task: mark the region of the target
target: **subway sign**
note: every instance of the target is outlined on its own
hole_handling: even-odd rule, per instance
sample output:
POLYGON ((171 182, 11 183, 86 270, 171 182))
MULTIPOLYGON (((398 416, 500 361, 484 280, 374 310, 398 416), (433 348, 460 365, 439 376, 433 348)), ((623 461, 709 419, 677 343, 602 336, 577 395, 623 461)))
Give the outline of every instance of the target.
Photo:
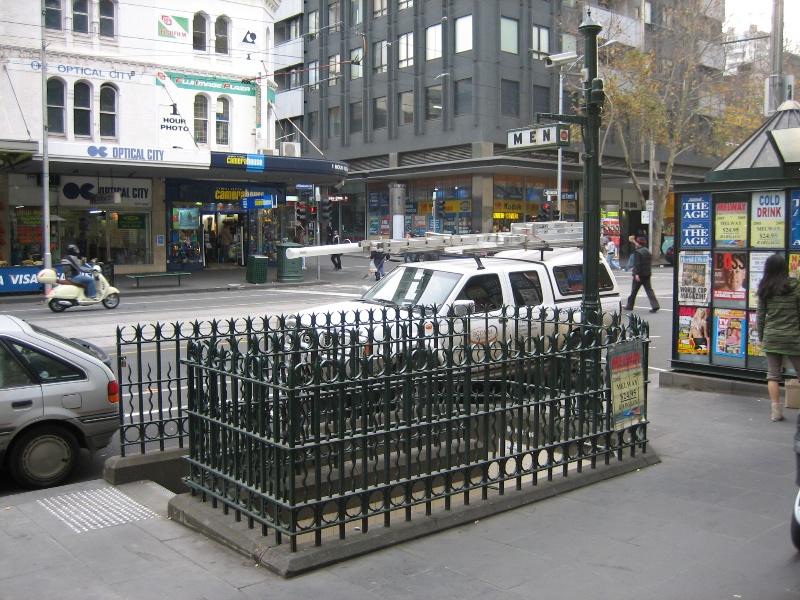
POLYGON ((529 127, 523 129, 509 130, 507 133, 507 149, 518 149, 534 147, 541 148, 546 148, 570 145, 570 132, 569 125, 565 124, 554 124, 556 125, 529 127))

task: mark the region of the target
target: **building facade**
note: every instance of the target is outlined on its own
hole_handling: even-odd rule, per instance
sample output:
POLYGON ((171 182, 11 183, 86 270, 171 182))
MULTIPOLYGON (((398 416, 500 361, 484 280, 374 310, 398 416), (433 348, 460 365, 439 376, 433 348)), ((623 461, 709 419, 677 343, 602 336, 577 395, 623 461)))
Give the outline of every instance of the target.
POLYGON ((43 164, 48 167, 50 249, 55 265, 66 245, 75 242, 86 256, 114 262, 118 273, 172 269, 200 269, 217 260, 243 263, 246 254, 274 254, 274 243, 294 235, 295 206, 285 204, 297 184, 329 186, 346 177, 347 165, 325 160, 303 160, 290 144, 284 157, 276 147, 273 70, 274 22, 279 3, 271 0, 213 1, 191 4, 170 0, 151 6, 120 0, 44 0, 42 4, 1 0, 4 18, 0 23, 0 54, 5 68, 0 78, 0 98, 4 118, 0 122, 0 260, 11 266, 39 262, 43 254, 43 164), (227 229, 233 238, 227 256, 220 256, 219 236, 227 229))
MULTIPOLYGON (((508 150, 507 131, 535 124, 537 113, 558 113, 561 82, 557 71, 546 67, 544 60, 550 54, 583 50, 578 28, 589 8, 594 19, 604 25, 602 40, 641 48, 651 27, 658 26, 665 13, 648 1, 581 2, 574 0, 536 0, 484 2, 473 0, 428 1, 410 0, 297 0, 281 3, 275 28, 278 134, 301 144, 306 155, 328 155, 349 163, 350 176, 342 194, 340 228, 353 235, 394 236, 434 229, 457 232, 500 230, 511 222, 536 218, 555 197, 544 193, 558 188, 557 150, 508 150)), ((609 232, 641 227, 641 209, 612 131, 604 138, 602 202, 609 232)), ((561 217, 581 220, 582 147, 576 143, 562 151, 561 217)), ((562 94, 563 112, 573 113, 580 102, 580 76, 569 73, 562 94)), ((679 171, 678 180, 698 181, 708 166, 691 159, 679 171)), ((649 157, 641 154, 641 179, 648 178, 649 157)))

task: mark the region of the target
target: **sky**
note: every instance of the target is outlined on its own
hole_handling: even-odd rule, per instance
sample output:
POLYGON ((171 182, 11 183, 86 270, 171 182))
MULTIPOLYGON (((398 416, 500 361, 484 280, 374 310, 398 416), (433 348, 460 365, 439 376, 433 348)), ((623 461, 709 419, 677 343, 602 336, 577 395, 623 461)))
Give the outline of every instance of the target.
MULTIPOLYGON (((771 32, 773 0, 726 0, 726 28, 731 25, 737 33, 746 31, 750 24, 756 24, 761 31, 771 32)), ((797 31, 797 24, 800 20, 800 0, 784 0, 784 37, 789 39, 793 43, 800 43, 800 31, 797 31)))

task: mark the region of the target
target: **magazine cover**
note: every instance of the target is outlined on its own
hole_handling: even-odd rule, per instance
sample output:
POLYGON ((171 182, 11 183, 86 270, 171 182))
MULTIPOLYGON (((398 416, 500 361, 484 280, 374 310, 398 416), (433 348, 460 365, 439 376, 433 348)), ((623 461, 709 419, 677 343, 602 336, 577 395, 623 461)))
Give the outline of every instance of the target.
POLYGON ((748 340, 747 353, 750 356, 765 356, 761 349, 761 342, 757 330, 757 321, 755 312, 752 311, 748 313, 748 326, 747 330, 748 334, 747 336, 748 340))
POLYGON ((677 349, 678 353, 691 354, 708 354, 711 342, 708 330, 707 315, 708 311, 706 307, 679 306, 678 329, 678 345, 677 349))
POLYGON ((717 300, 745 300, 747 292, 747 252, 715 252, 714 257, 714 275, 713 298, 717 300))
POLYGON ((751 252, 749 259, 750 261, 748 273, 749 286, 748 295, 748 306, 753 309, 757 307, 757 292, 758 286, 763 276, 764 266, 767 260, 774 252, 751 252))
POLYGON ((708 305, 710 298, 711 276, 711 254, 707 252, 681 252, 679 256, 679 277, 678 302, 681 304, 708 305))
POLYGON ((720 202, 715 205, 715 239, 716 245, 742 247, 746 246, 747 234, 747 202, 720 202))
POLYGON ((714 312, 714 333, 713 350, 714 354, 727 356, 744 357, 744 344, 743 335, 746 331, 745 320, 745 310, 723 309, 716 309, 714 312))

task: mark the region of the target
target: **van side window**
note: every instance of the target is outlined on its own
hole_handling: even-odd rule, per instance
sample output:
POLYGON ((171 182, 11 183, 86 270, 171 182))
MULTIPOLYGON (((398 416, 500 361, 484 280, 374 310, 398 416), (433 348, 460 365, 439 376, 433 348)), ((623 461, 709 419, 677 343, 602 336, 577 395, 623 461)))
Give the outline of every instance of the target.
POLYGON ((539 276, 536 271, 528 271, 524 272, 513 272, 509 274, 509 278, 512 290, 514 301, 517 306, 539 306, 542 302, 542 291, 539 276))
MULTIPOLYGON (((583 265, 567 265, 553 267, 553 274, 559 291, 563 296, 578 295, 582 294, 583 288, 583 265)), ((600 292, 613 290, 614 285, 607 267, 603 260, 598 267, 598 289, 600 292)))
POLYGON ((6 349, 4 345, 0 342, 0 389, 38 385, 19 363, 15 360, 9 350, 6 349))
POLYGON ((475 306, 475 312, 487 312, 499 309, 503 306, 502 286, 498 275, 494 274, 472 276, 463 287, 456 300, 470 300, 474 302, 475 306))
POLYGON ((43 383, 52 383, 64 381, 72 381, 84 379, 85 376, 83 372, 55 358, 40 352, 38 350, 16 342, 12 342, 13 347, 22 361, 27 363, 33 371, 37 373, 43 383))

